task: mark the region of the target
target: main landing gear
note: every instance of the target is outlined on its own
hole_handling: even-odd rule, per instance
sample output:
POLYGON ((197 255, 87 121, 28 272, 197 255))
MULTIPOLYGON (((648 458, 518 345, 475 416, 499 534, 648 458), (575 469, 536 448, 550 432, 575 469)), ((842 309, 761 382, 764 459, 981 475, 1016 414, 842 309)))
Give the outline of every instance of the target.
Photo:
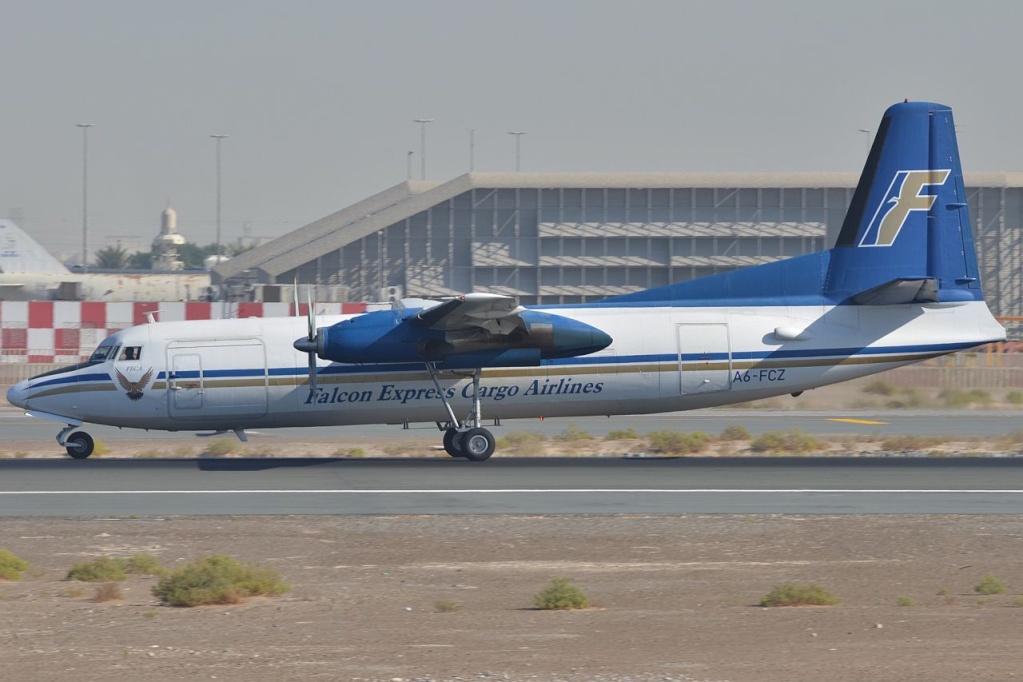
POLYGON ((68 455, 75 459, 84 459, 89 457, 94 452, 95 446, 94 439, 87 433, 83 431, 71 433, 78 425, 69 425, 61 430, 56 439, 59 445, 66 448, 68 455))
POLYGON ((445 451, 453 457, 467 459, 471 461, 483 461, 489 458, 494 452, 496 441, 492 433, 481 426, 481 416, 480 385, 481 368, 476 368, 473 372, 473 394, 471 411, 464 421, 459 422, 436 376, 437 371, 433 363, 427 363, 426 367, 448 414, 449 420, 447 427, 441 427, 444 431, 443 443, 445 451))

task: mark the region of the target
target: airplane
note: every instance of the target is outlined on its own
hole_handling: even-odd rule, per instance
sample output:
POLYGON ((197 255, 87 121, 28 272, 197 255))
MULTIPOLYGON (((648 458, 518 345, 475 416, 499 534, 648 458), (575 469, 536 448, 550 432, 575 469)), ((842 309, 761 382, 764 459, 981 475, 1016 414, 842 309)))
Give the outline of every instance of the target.
POLYGON ((483 425, 484 411, 498 423, 504 419, 674 412, 793 394, 1005 339, 1005 332, 984 303, 951 109, 941 104, 905 101, 886 110, 833 249, 582 304, 519 306, 512 297, 476 292, 440 301, 410 300, 391 309, 344 316, 315 316, 312 301, 300 306, 296 295, 294 317, 148 323, 118 332, 101 342, 88 361, 33 377, 9 388, 7 400, 33 416, 64 424, 56 439, 74 459, 90 456, 94 439, 78 427, 91 423, 143 429, 232 431, 244 441, 246 429, 328 425, 433 422, 443 431, 443 447, 450 456, 483 462, 495 451, 495 436, 483 425))
POLYGON ((170 274, 156 273, 73 273, 13 221, 0 219, 0 300, 25 301, 48 300, 88 300, 109 302, 162 300, 167 301, 202 300, 210 284, 209 272, 195 272, 170 274))

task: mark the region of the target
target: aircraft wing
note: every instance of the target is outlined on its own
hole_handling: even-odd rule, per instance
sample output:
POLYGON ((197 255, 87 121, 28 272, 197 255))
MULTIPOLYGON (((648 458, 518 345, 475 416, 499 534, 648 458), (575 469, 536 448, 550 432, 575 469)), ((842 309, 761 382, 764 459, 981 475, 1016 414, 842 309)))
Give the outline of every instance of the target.
POLYGON ((469 293, 445 301, 433 307, 425 309, 416 314, 413 319, 416 324, 434 330, 451 331, 475 328, 481 328, 496 333, 507 333, 524 324, 518 315, 526 309, 518 305, 514 298, 498 294, 478 293, 469 293))

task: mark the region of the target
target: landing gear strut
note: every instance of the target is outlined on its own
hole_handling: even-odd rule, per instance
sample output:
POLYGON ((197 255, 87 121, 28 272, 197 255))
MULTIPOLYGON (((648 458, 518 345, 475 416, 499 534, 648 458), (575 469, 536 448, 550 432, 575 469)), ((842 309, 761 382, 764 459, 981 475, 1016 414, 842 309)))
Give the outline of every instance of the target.
POLYGON ((95 446, 94 439, 87 433, 82 431, 71 433, 78 425, 68 425, 58 434, 57 439, 58 444, 66 448, 69 456, 75 459, 84 459, 89 457, 94 451, 95 446))
POLYGON ((471 461, 483 461, 489 458, 494 452, 496 441, 492 433, 481 426, 480 376, 482 369, 477 367, 472 373, 473 385, 472 406, 466 419, 459 422, 437 378, 437 370, 433 363, 426 363, 426 367, 449 417, 448 427, 444 431, 443 443, 445 451, 453 457, 463 457, 471 461))

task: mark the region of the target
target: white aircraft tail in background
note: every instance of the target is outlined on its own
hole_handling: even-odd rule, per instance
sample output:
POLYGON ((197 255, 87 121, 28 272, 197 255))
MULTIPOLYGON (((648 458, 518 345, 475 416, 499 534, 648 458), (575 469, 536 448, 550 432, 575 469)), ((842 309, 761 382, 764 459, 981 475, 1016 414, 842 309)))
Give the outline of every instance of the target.
POLYGON ((886 110, 835 246, 826 251, 583 304, 521 307, 510 297, 478 291, 438 302, 332 318, 291 318, 151 323, 121 331, 104 340, 88 362, 21 381, 7 392, 8 400, 35 416, 66 424, 57 439, 73 458, 87 457, 93 450, 92 437, 76 428, 87 422, 145 429, 234 431, 242 439, 245 429, 342 424, 437 422, 448 454, 480 462, 493 454, 496 439, 482 424, 483 412, 496 419, 656 413, 716 406, 805 391, 1000 340, 1006 335, 984 303, 951 109, 939 104, 905 101, 886 110))
POLYGON ((11 220, 0 220, 0 273, 13 274, 33 273, 60 274, 69 274, 69 270, 47 250, 11 220))
POLYGON ((0 219, 0 300, 21 301, 54 300, 83 300, 109 302, 138 301, 203 301, 210 283, 209 272, 154 273, 142 272, 103 272, 73 273, 13 221, 0 219))

